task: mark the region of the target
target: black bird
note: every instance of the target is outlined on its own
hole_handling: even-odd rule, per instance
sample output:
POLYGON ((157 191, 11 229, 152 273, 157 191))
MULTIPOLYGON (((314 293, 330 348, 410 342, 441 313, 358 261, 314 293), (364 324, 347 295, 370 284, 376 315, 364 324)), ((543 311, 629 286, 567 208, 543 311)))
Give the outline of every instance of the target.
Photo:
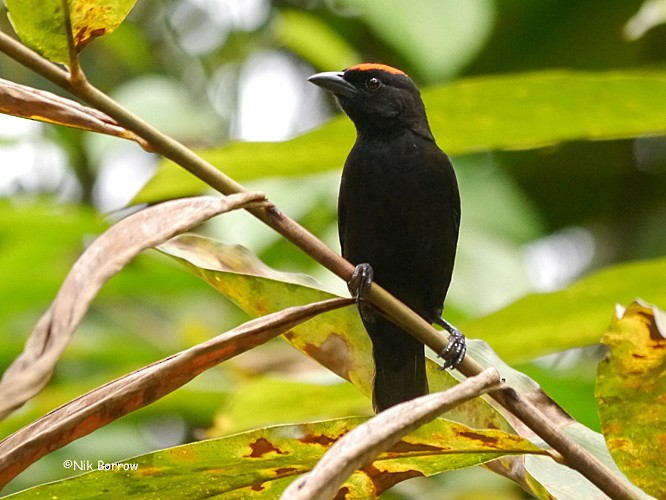
MULTIPOLYGON (((345 163, 338 200, 339 234, 343 256, 357 266, 352 291, 362 290, 374 280, 429 322, 443 325, 451 335, 446 349, 440 355, 445 359, 444 367, 454 367, 462 361, 466 350, 464 336, 441 317, 444 301, 452 276, 460 222, 460 197, 453 167, 448 157, 436 144, 428 123, 424 105, 417 87, 403 71, 382 64, 367 63, 354 66, 342 72, 326 72, 310 76, 309 81, 331 92, 357 128, 357 139, 345 163)), ((359 309, 363 323, 372 341, 375 370, 373 389, 373 406, 377 412, 399 403, 428 393, 423 344, 379 313, 369 303, 359 300, 359 309)))

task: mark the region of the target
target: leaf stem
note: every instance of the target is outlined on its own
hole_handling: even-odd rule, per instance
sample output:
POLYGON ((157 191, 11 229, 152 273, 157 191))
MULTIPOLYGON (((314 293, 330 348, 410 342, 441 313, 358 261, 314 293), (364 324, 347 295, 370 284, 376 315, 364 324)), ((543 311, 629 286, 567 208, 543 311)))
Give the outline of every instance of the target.
POLYGON ((64 23, 66 31, 67 37, 69 57, 69 67, 73 78, 76 79, 82 72, 77 53, 72 30, 71 15, 68 0, 61 0, 61 6, 63 10, 64 23))

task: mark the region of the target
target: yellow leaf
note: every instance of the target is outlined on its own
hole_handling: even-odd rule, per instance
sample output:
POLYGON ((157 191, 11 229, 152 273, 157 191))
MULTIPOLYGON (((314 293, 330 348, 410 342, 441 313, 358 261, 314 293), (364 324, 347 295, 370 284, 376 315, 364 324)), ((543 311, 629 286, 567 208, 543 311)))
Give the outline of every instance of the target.
POLYGON ((614 460, 631 481, 656 498, 666 498, 666 389, 666 314, 655 306, 637 300, 624 309, 619 307, 608 330, 601 341, 609 347, 609 357, 598 365, 596 393, 603 433, 614 460))

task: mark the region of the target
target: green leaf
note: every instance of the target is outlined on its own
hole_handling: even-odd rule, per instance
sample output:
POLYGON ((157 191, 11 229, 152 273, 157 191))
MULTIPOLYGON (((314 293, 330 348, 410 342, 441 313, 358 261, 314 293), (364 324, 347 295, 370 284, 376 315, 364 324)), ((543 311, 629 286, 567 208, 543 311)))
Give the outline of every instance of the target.
MULTIPOLYGON (((162 251, 176 259, 235 303, 250 316, 260 316, 296 305, 300 305, 331 298, 336 296, 313 286, 313 278, 279 272, 267 267, 246 249, 227 245, 194 235, 189 234, 176 237, 160 247, 162 251)), ((320 315, 284 334, 283 338, 295 347, 341 377, 351 382, 364 394, 370 395, 374 369, 371 353, 371 344, 355 308, 344 308, 320 315)), ((482 399, 476 399, 458 407, 447 417, 480 428, 492 428, 511 430, 510 426, 502 416, 482 399)), ((443 390, 457 383, 449 371, 441 371, 433 361, 427 361, 428 376, 432 391, 443 390)))
POLYGON ((299 56, 319 68, 345 68, 353 65, 359 61, 359 57, 354 47, 348 44, 339 34, 320 19, 306 11, 293 9, 284 9, 276 16, 273 27, 278 41, 299 56))
POLYGON ((460 325, 467 336, 483 339, 489 343, 505 361, 512 363, 524 361, 553 352, 597 343, 610 320, 613 305, 618 302, 627 303, 639 296, 654 303, 666 304, 666 292, 662 277, 666 275, 666 258, 612 266, 597 272, 574 283, 565 289, 551 293, 529 295, 486 317, 460 325))
MULTIPOLYGON (((341 167, 354 140, 353 126, 340 118, 323 127, 286 142, 235 142, 220 148, 195 151, 204 159, 236 180, 249 180, 269 176, 293 176, 329 170, 341 167)), ((171 162, 163 159, 155 174, 134 198, 133 203, 142 203, 169 199, 199 193, 206 189, 206 185, 193 175, 171 162)))
MULTIPOLYGON (((174 258, 231 300, 250 316, 260 316, 296 305, 302 305, 335 297, 331 294, 312 286, 317 284, 313 279, 305 275, 284 273, 271 269, 243 247, 227 245, 191 234, 183 234, 158 247, 161 251, 174 258)), ((356 314, 339 310, 313 318, 301 328, 296 328, 283 335, 288 341, 342 377, 352 382, 366 394, 370 393, 372 374, 370 342, 366 335, 361 334, 362 327, 356 314)))
MULTIPOLYGON (((5 0, 12 25, 24 44, 36 51, 51 61, 68 64, 70 60, 65 19, 61 0, 5 0)), ((125 19, 137 0, 69 0, 69 4, 73 41, 78 52, 96 37, 111 33, 125 19)))
POLYGON ((464 2, 440 1, 435 9, 431 0, 412 0, 408 2, 369 2, 365 0, 344 0, 342 3, 359 12, 359 16, 384 42, 388 44, 417 70, 420 75, 430 81, 449 78, 459 72, 482 48, 491 34, 494 27, 495 9, 493 2, 486 0, 468 0, 464 2))
MULTIPOLYGON (((529 477, 528 482, 533 489, 532 493, 539 498, 602 500, 607 500, 607 496, 580 473, 573 469, 548 458, 535 455, 526 455, 525 460, 525 467, 529 477)), ((613 461, 601 435, 575 422, 562 428, 561 432, 602 462, 615 476, 627 484, 633 491, 635 500, 647 500, 651 498, 624 477, 613 461)), ((538 437, 534 442, 545 445, 538 437)))
MULTIPOLYGON (((273 271, 262 264, 258 266, 247 250, 241 250, 192 235, 182 235, 161 249, 177 259, 228 297, 251 315, 265 314, 277 308, 305 301, 319 300, 330 295, 320 290, 296 284, 305 280, 300 276, 288 276, 290 283, 277 279, 284 279, 284 274, 273 271)), ((325 366, 351 381, 367 395, 370 391, 370 379, 372 372, 368 340, 356 312, 349 307, 315 318, 284 335, 288 341, 325 366)), ((597 492, 595 488, 581 476, 564 466, 537 461, 528 463, 526 473, 532 477, 531 488, 547 495, 559 491, 574 491, 597 492), (553 486, 550 479, 554 473, 568 485, 564 489, 553 486)), ((524 394, 540 394, 539 386, 528 377, 505 364, 485 342, 468 339, 468 353, 483 366, 492 366, 498 368, 509 385, 524 394)), ((511 425, 496 411, 479 398, 456 408, 446 415, 448 419, 466 424, 478 429, 497 428, 511 432, 511 425)), ((454 383, 449 373, 438 370, 434 362, 428 361, 428 377, 432 391, 444 390, 454 383)), ((602 453, 598 450, 600 435, 575 423, 578 443, 593 450, 597 456, 602 453)), ((257 424, 267 423, 265 419, 257 420, 261 404, 252 396, 242 395, 239 400, 244 412, 257 424)), ((289 390, 290 384, 277 383, 274 390, 281 394, 289 390)), ((304 413, 291 408, 284 416, 296 418, 304 413)), ((217 427, 214 432, 224 432, 228 427, 217 427)), ((565 424, 568 433, 573 424, 565 424)))
POLYGON ((600 426, 597 407, 594 397, 594 376, 597 358, 593 356, 578 356, 575 362, 567 361, 566 369, 560 369, 556 360, 552 364, 532 363, 517 364, 516 369, 537 381, 545 392, 555 401, 570 415, 577 421, 591 429, 600 432, 600 426))
MULTIPOLYGON (((183 498, 214 498, 225 499, 251 498, 274 499, 298 476, 310 470, 334 441, 367 419, 357 417, 305 424, 278 426, 172 448, 126 460, 117 465, 115 472, 98 470, 73 478, 32 488, 16 495, 12 498, 33 498, 38 495, 53 498, 86 498, 103 492, 116 498, 144 498, 149 495, 183 498)), ((525 439, 496 430, 474 430, 460 424, 438 419, 407 436, 388 452, 381 455, 367 467, 354 473, 345 485, 354 498, 372 498, 397 483, 413 477, 426 476, 479 464, 509 454, 542 453, 542 450, 525 439)), ((91 462, 91 467, 97 469, 99 463, 91 462)))
POLYGON ((206 432, 206 437, 219 437, 230 434, 271 425, 313 421, 328 418, 340 418, 352 415, 371 415, 371 409, 367 397, 350 384, 344 383, 340 380, 331 383, 332 376, 321 383, 321 376, 311 383, 265 377, 255 377, 240 385, 216 418, 214 427, 206 432))
POLYGON ((53 206, 42 202, 32 204, 12 203, 8 200, 0 200, 0 283, 0 296, 11 298, 11 300, 0 300, 0 331, 5 329, 4 321, 13 315, 22 314, 34 308, 46 307, 57 291, 71 264, 84 247, 84 238, 89 235, 103 232, 106 226, 98 216, 91 210, 72 205, 53 206))
MULTIPOLYGON (((522 373, 509 366, 484 342, 477 339, 468 339, 468 354, 484 368, 492 367, 498 370, 506 381, 505 385, 514 389, 525 396, 526 400, 538 402, 539 410, 551 416, 554 425, 578 444, 600 460, 620 478, 620 472, 614 464, 601 435, 571 419, 561 409, 548 395, 543 394, 538 384, 522 373)), ((530 488, 530 492, 538 498, 566 498, 605 499, 605 495, 581 474, 567 466, 556 462, 550 458, 535 456, 527 456, 524 463, 525 475, 530 488)), ((550 447, 538 437, 532 440, 545 448, 550 447)), ((637 498, 643 498, 642 492, 637 491, 637 498)))
MULTIPOLYGON (((447 85, 425 89, 423 95, 431 126, 440 146, 452 156, 480 151, 528 149, 579 139, 608 139, 666 133, 666 73, 605 72, 597 73, 547 71, 542 72, 463 79, 447 85)), ((224 147, 197 152, 205 159, 234 179, 240 181, 271 176, 294 176, 340 168, 354 141, 354 128, 346 117, 338 117, 322 127, 286 142, 270 143, 232 143, 224 147)), ((154 176, 135 198, 134 203, 149 202, 199 193, 206 188, 203 183, 176 165, 165 161, 154 176)))
POLYGON ((625 474, 637 485, 656 498, 666 498, 666 476, 664 472, 664 451, 666 431, 666 332, 666 314, 657 307, 635 300, 624 311, 620 306, 602 342, 609 347, 609 357, 598 365, 596 394, 603 431, 608 447, 615 461, 625 474))

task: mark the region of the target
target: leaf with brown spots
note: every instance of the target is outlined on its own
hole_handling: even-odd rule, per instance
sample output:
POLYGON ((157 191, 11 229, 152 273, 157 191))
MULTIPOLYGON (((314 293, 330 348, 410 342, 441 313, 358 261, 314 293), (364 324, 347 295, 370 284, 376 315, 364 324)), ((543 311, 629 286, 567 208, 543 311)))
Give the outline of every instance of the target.
MULTIPOLYGON (((267 266, 248 250, 238 245, 228 245, 192 234, 186 234, 173 239, 158 249, 174 258, 226 296, 251 316, 259 316, 295 305, 301 305, 337 297, 320 289, 314 279, 306 275, 280 272, 267 266)), ((303 326, 285 333, 284 338, 300 350, 340 376, 350 381, 369 396, 373 371, 371 356, 371 344, 353 307, 318 316, 303 326)))
MULTIPOLYGON (((274 338, 286 329, 333 308, 349 305, 351 299, 337 299, 288 309, 247 322, 237 328, 142 368, 95 389, 58 408, 0 441, 0 489, 28 466, 43 456, 127 414, 152 403, 179 388, 204 371, 234 356, 264 343, 274 338)), ((249 444, 248 458, 263 458, 267 455, 285 453, 262 436, 249 444)), ((190 455, 186 449, 182 455, 190 455)))
MULTIPOLYGON (((277 499, 291 482, 300 475, 311 470, 324 453, 341 437, 364 422, 365 418, 357 417, 304 424, 276 426, 176 447, 136 457, 125 462, 137 464, 137 470, 118 473, 95 471, 72 478, 39 486, 17 494, 15 499, 42 498, 77 498, 90 491, 103 491, 108 498, 134 498, 157 497, 201 499, 214 497, 218 499, 277 499)), ((427 476, 484 462, 508 453, 531 453, 538 449, 525 440, 499 431, 487 431, 500 442, 497 448, 488 450, 476 440, 460 437, 470 428, 449 421, 437 420, 404 438, 403 451, 396 448, 379 457, 364 469, 354 473, 338 492, 338 498, 376 498, 383 490, 412 477, 427 476), (428 450, 414 451, 427 444, 428 450)))
POLYGON ((614 460, 631 481, 656 498, 666 498, 666 397, 666 314, 655 306, 639 301, 634 301, 625 309, 618 306, 616 314, 602 340, 609 348, 609 357, 598 364, 596 394, 603 434, 614 460))
POLYGON ((493 430, 473 430, 466 426, 437 419, 453 407, 498 387, 501 382, 499 374, 495 369, 487 369, 477 376, 469 378, 447 391, 430 394, 393 406, 352 430, 333 445, 310 473, 291 484, 281 498, 288 500, 313 500, 332 497, 345 484, 363 484, 364 492, 361 498, 374 498, 397 483, 413 477, 430 475, 437 472, 429 467, 435 467, 441 472, 484 462, 503 456, 509 448, 515 450, 510 454, 533 453, 546 453, 528 440, 515 435, 493 430), (422 457, 430 457, 423 463, 419 462, 422 457))
POLYGON ((244 457, 253 458, 264 458, 265 455, 273 453, 276 453, 280 455, 286 454, 264 437, 262 437, 249 444, 251 451, 252 452, 244 457))
MULTIPOLYGON (((182 235, 160 249, 175 258, 234 302, 249 314, 255 316, 293 305, 317 301, 332 295, 316 287, 301 275, 285 275, 266 266, 247 250, 218 243, 194 235, 182 235)), ((350 381, 368 396, 373 373, 370 343, 356 311, 353 307, 322 315, 285 333, 284 338, 300 350, 334 372, 350 381)), ((563 429, 574 422, 552 402, 543 401, 548 399, 534 381, 504 363, 488 345, 474 339, 468 339, 468 351, 472 357, 483 365, 497 367, 509 385, 534 401, 538 400, 541 408, 549 408, 549 417, 563 429)), ((448 419, 466 424, 476 429, 495 429, 511 432, 512 426, 497 410, 479 397, 461 405, 446 414, 448 419)), ((530 482, 537 487, 539 482, 547 483, 548 476, 540 475, 538 470, 525 472, 520 457, 504 457, 494 470, 525 484, 525 474, 531 474, 530 482)), ((441 391, 458 383, 449 372, 438 370, 436 364, 430 360, 426 363, 431 391, 441 391)), ((557 471, 572 488, 587 493, 592 486, 585 488, 582 477, 566 467, 557 465, 557 471)), ((578 442, 585 447, 598 435, 586 429, 586 433, 578 442)), ((247 419, 255 422, 257 406, 255 401, 246 405, 246 410, 255 410, 247 419)), ((252 400, 252 396, 240 394, 238 398, 252 400)), ((240 423, 244 420, 239 413, 234 416, 240 423)), ((278 415, 273 422, 284 422, 278 415)), ((260 425, 267 425, 264 419, 260 425)))
MULTIPOLYGON (((51 61, 68 64, 70 60, 63 2, 59 0, 6 0, 6 4, 13 27, 23 43, 51 61)), ((96 37, 113 32, 127 16, 137 0, 68 0, 75 49, 79 51, 96 37)))
MULTIPOLYGON (((258 316, 292 306, 328 299, 336 296, 320 289, 314 279, 305 275, 280 272, 267 266, 248 250, 237 245, 228 245, 195 235, 187 234, 178 236, 158 248, 163 252, 174 258, 223 294, 252 316, 258 316)), ((374 369, 371 353, 371 344, 355 308, 345 308, 322 315, 285 333, 283 337, 295 347, 338 375, 352 383, 369 397, 374 369)), ((483 400, 475 399, 456 409, 450 418, 476 427, 486 428, 490 427, 509 431, 511 427, 503 416, 483 400)), ((439 370, 437 364, 428 360, 428 376, 432 390, 440 391, 459 383, 449 372, 439 370)), ((477 349, 475 342, 470 342, 470 353, 477 349)), ((496 356, 490 362, 496 362, 496 356)))

